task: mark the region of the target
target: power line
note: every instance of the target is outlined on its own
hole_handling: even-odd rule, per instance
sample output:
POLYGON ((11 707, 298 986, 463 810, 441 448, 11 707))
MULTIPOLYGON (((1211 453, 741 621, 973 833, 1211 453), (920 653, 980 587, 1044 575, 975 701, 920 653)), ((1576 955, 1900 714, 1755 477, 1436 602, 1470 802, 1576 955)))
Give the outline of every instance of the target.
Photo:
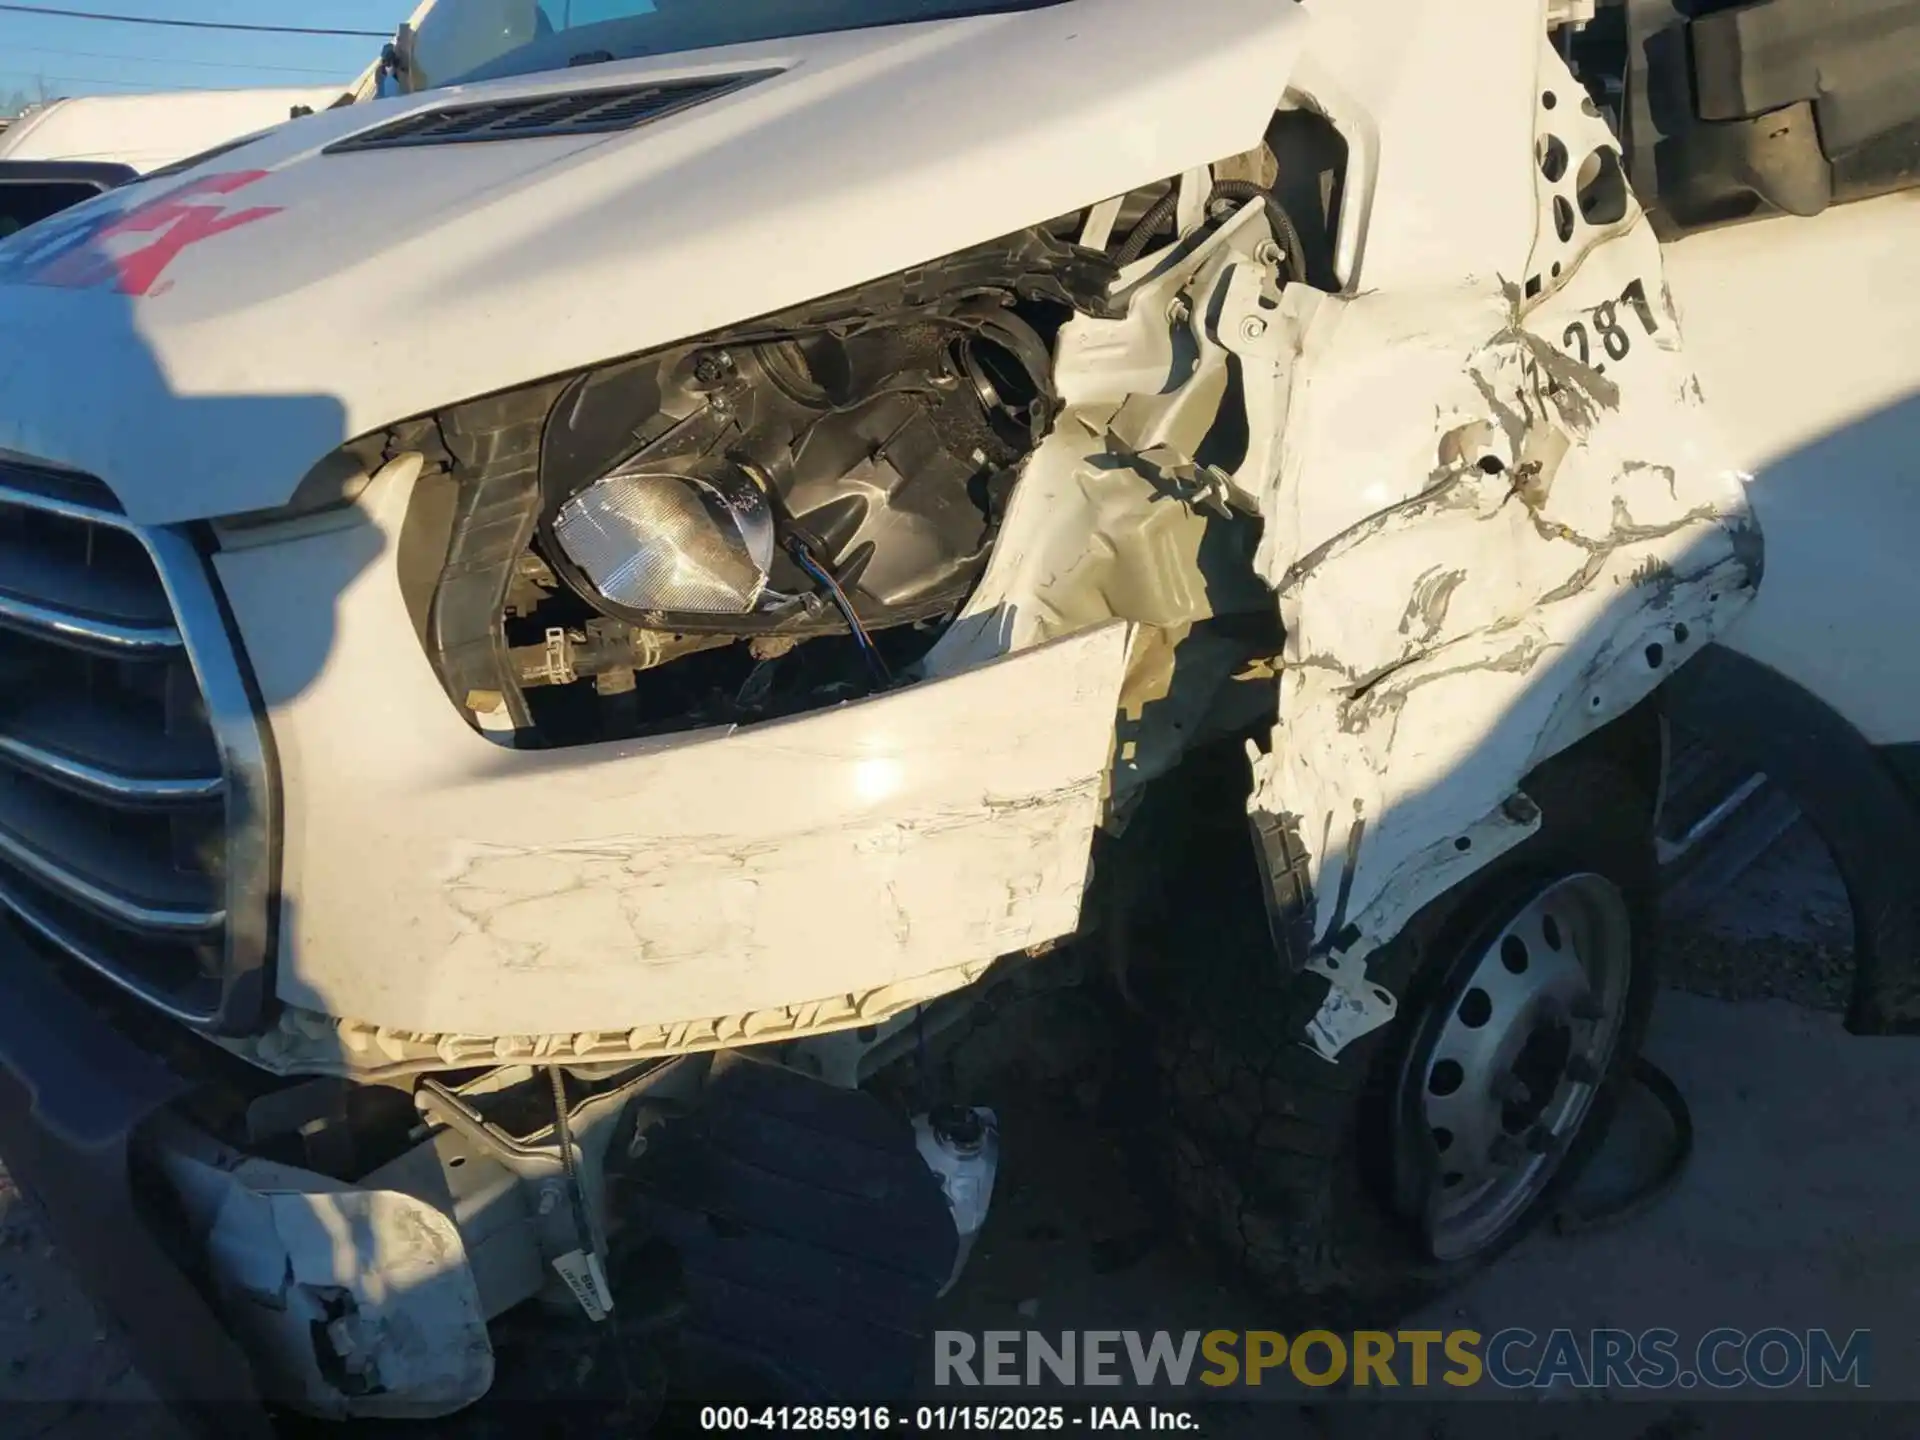
POLYGON ((359 30, 268 25, 131 16, 0 2, 0 12, 4 12, 91 21, 213 31, 385 39, 391 38, 388 33, 359 30))
MULTIPOLYGON (((0 82, 0 87, 23 91, 38 87, 42 84, 85 84, 137 90, 146 93, 162 93, 162 87, 157 87, 151 82, 115 80, 98 77, 42 74, 36 73, 18 82, 0 82)), ((168 86, 164 91, 211 91, 217 87, 197 86, 168 86)))
POLYGON ((245 70, 333 77, 339 73, 337 68, 295 67, 250 63, 239 65, 232 62, 183 59, 134 55, 121 52, 94 52, 32 46, 9 46, 9 53, 22 51, 28 53, 59 56, 65 58, 101 59, 142 64, 177 65, 219 69, 227 71, 245 70))

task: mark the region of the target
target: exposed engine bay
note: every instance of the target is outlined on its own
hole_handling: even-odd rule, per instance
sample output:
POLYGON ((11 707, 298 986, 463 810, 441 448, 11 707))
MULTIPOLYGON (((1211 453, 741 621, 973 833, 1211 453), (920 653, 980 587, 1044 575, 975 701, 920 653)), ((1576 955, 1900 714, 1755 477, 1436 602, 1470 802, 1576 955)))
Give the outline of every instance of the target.
MULTIPOLYGON (((1021 470, 1063 411, 1055 367, 1062 328, 1076 317, 1115 318, 1114 279, 1150 252, 1192 249, 1249 202, 1263 207, 1295 269, 1307 241, 1272 191, 1282 166, 1265 145, 1213 168, 1197 215, 1183 214, 1180 177, 846 293, 509 398, 471 403, 438 418, 437 445, 422 446, 424 426, 401 427, 387 446, 440 449, 449 485, 438 508, 450 562, 472 550, 472 566, 449 564, 422 626, 452 694, 486 731, 513 731, 515 745, 545 748, 763 722, 882 692, 907 681, 952 624, 985 572, 1021 470), (509 536, 522 542, 510 566, 500 551, 509 536)), ((1213 504, 1205 522, 1241 531, 1231 548, 1250 577, 1258 517, 1213 504)), ((1256 626, 1245 656, 1275 653, 1277 638, 1256 626)), ((1191 510, 1197 494, 1175 483, 1159 498, 1191 510)))
POLYGON ((555 741, 579 733, 575 684, 592 679, 599 736, 750 722, 879 689, 924 653, 983 568, 1019 464, 1054 416, 1050 343, 1021 310, 1045 327, 1067 307, 1003 290, 970 287, 918 310, 671 351, 574 382, 560 397, 545 440, 548 513, 507 602, 516 678, 532 690, 536 725, 555 741))
POLYGON ((538 519, 501 604, 512 684, 522 689, 535 743, 562 745, 771 719, 887 689, 927 652, 981 575, 1021 463, 1058 413, 1051 375, 1053 334, 1078 307, 1097 308, 1113 269, 1106 261, 1037 229, 839 298, 576 378, 558 389, 542 438, 538 519))

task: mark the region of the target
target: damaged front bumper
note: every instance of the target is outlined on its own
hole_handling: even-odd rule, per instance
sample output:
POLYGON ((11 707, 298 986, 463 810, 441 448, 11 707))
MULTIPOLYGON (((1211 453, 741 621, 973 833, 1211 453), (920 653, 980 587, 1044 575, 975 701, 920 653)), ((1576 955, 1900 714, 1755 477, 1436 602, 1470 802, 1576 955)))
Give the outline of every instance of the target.
POLYGON ((957 1266, 956 1218, 907 1121, 875 1099, 736 1052, 629 1069, 508 1067, 415 1087, 249 1086, 192 1046, 160 1061, 108 995, 83 997, 24 940, 0 925, 0 1144, 15 1179, 44 1206, 55 1242, 102 1312, 124 1330, 140 1370, 171 1405, 220 1436, 271 1435, 266 1405, 331 1419, 436 1419, 475 1405, 537 1398, 547 1371, 577 1386, 581 1359, 621 1350, 619 1404, 658 1403, 663 1372, 649 1366, 636 1393, 627 1356, 670 1344, 676 1394, 734 1394, 741 1377, 797 1403, 904 1389, 922 1352, 933 1303, 957 1266), (574 1167, 563 1164, 549 1086, 563 1087, 574 1167), (504 1341, 547 1358, 496 1373, 496 1350, 504 1341))
MULTIPOLYGON (((437 1418, 486 1396, 495 1376, 488 1322, 527 1300, 571 1304, 566 1277, 543 1258, 581 1249, 570 1208, 555 1202, 564 1168, 552 1145, 526 1144, 510 1155, 475 1130, 444 1122, 472 1109, 445 1086, 423 1091, 415 1144, 352 1184, 224 1144, 193 1116, 246 1109, 237 1127, 273 1155, 289 1154, 286 1138, 320 1136, 343 1113, 341 1088, 247 1092, 161 1061, 66 984, 17 933, 0 926, 0 1143, 15 1181, 41 1204, 59 1250, 98 1305, 126 1334, 139 1367, 165 1398, 221 1435, 269 1434, 262 1399, 325 1418, 437 1418)), ((598 1178, 611 1130, 644 1085, 629 1083, 586 1098, 572 1111, 582 1170, 598 1178)))
POLYGON ((262 1396, 326 1416, 430 1416, 448 1413, 484 1396, 492 1382, 493 1358, 472 1257, 455 1216, 373 1179, 367 1186, 346 1186, 310 1171, 239 1155, 181 1117, 179 1107, 203 1086, 139 1046, 63 983, 14 932, 0 927, 0 1143, 13 1179, 41 1205, 57 1246, 100 1310, 124 1332, 140 1370, 167 1401, 221 1435, 271 1435, 262 1396))
POLYGON ((372 1075, 569 1057, 597 1062, 648 1058, 863 1025, 974 981, 992 962, 1075 930, 1113 743, 1113 719, 1130 649, 1129 626, 1111 623, 1024 654, 862 701, 759 726, 546 750, 508 750, 468 727, 413 644, 400 563, 415 477, 385 472, 335 527, 222 552, 213 560, 271 720, 286 800, 283 915, 275 990, 287 1010, 248 1058, 279 1073, 372 1075))
POLYGON ((156 1144, 156 1157, 178 1196, 190 1206, 222 1317, 252 1358, 270 1392, 309 1413, 335 1418, 436 1418, 475 1402, 491 1388, 494 1366, 478 1284, 456 1223, 421 1199, 385 1189, 342 1186, 309 1172, 224 1153, 203 1136, 181 1128, 156 1144))

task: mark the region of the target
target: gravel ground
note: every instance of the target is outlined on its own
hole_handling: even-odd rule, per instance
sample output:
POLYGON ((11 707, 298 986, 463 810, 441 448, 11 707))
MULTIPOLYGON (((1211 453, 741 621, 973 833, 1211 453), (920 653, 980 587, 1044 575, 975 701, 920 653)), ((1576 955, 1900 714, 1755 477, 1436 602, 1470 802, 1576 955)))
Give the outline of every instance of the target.
MULTIPOLYGON (((987 1238, 940 1323, 966 1328, 1091 1325, 1172 1328, 1258 1325, 1258 1303, 1159 1231, 1135 1199, 1116 1154, 1074 1117, 1070 1094, 1007 1098, 1005 1176, 987 1238)), ((1804 1085, 1789 1086, 1753 1048, 1809 1042, 1844 1059, 1863 1052, 1822 1013, 1843 1009, 1849 939, 1844 896, 1818 842, 1796 828, 1714 904, 1671 924, 1664 940, 1669 988, 1714 1001, 1775 1002, 1721 1007, 1676 994, 1656 1026, 1654 1051, 1689 1089, 1725 1087, 1728 1113, 1748 1121, 1771 1108, 1805 1110, 1804 1085), (1728 1058, 1693 1076, 1686 1061, 1697 1047, 1674 1027, 1711 1034, 1728 1058), (1745 1058, 1753 1074, 1736 1084, 1724 1077, 1745 1058)), ((178 1434, 64 1273, 34 1214, 0 1172, 0 1437, 25 1440, 175 1440, 178 1434)), ((1799 1264, 1791 1226, 1706 1263, 1687 1258, 1712 1247, 1723 1216, 1746 1204, 1785 1214, 1787 1202, 1763 1199, 1780 1180, 1768 1163, 1770 1128, 1739 1122, 1741 1153, 1722 1163, 1721 1199, 1693 1203, 1698 1236, 1661 1237, 1658 1215, 1604 1249, 1572 1262, 1524 1246, 1434 1324, 1463 1323, 1469 1307, 1510 1309, 1525 1294, 1554 1292, 1590 1325, 1608 1321, 1578 1297, 1664 1295, 1667 1278, 1693 1265, 1692 1293, 1750 1298, 1744 1277, 1752 1266, 1772 1284, 1799 1264)), ((1412 1406, 1311 1408, 1284 1404, 1210 1416, 1205 1434, 1299 1440, 1440 1440, 1481 1433, 1533 1440, 1740 1440, 1777 1432, 1770 1423, 1659 1405, 1594 1408, 1584 1404, 1551 1406, 1551 1418, 1436 1416, 1412 1406)), ((1898 1253, 1879 1254, 1867 1239, 1840 1245, 1851 1267, 1838 1279, 1821 1270, 1803 1284, 1850 1294, 1866 1286, 1876 1307, 1890 1276, 1904 1303, 1920 1259, 1920 1228, 1847 1208, 1874 1187, 1863 1172, 1838 1201, 1818 1189, 1797 1199, 1818 1224, 1916 1231, 1898 1253)), ((1847 1422, 1822 1424, 1823 1440, 1885 1432, 1855 1410, 1847 1422)), ((1894 1143, 1912 1115, 1902 1110, 1874 1144, 1894 1143)), ((1914 1329, 1896 1305, 1891 1324, 1914 1329)))
POLYGON ((1739 880, 1702 909, 1682 917, 1669 917, 1663 940, 1663 973, 1669 987, 1722 1000, 1781 999, 1819 1012, 1844 1013, 1851 981, 1851 922, 1845 890, 1821 842, 1805 825, 1788 830, 1739 880))

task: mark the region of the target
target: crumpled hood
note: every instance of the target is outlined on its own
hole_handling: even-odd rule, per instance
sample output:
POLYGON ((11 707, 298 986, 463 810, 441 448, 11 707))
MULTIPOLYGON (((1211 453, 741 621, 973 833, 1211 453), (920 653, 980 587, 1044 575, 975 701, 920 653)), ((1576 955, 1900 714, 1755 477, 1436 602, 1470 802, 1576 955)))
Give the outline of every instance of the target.
POLYGON ((650 348, 885 275, 1258 144, 1301 48, 1306 15, 1282 0, 1077 0, 1057 7, 607 64, 357 106, 296 121, 191 173, 115 193, 0 244, 0 448, 101 476, 137 520, 157 524, 285 504, 304 473, 342 441, 445 404, 650 348), (326 154, 331 143, 411 112, 472 99, 545 94, 765 69, 777 76, 626 133, 326 154))

